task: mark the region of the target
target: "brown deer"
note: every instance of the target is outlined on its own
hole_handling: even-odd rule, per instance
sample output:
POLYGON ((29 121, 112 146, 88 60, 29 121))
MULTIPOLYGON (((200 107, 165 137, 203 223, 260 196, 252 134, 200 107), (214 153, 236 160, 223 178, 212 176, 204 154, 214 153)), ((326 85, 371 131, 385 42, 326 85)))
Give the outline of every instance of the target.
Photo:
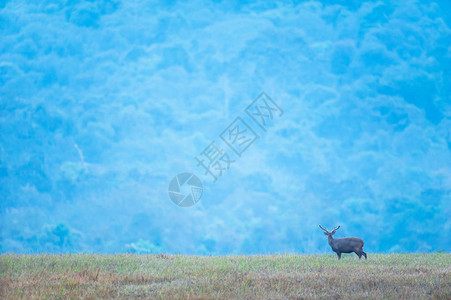
POLYGON ((362 255, 367 259, 367 254, 363 250, 364 243, 362 239, 355 237, 350 237, 334 239, 333 236, 340 226, 336 227, 332 231, 328 231, 326 228, 319 225, 319 227, 325 231, 324 234, 328 236, 328 242, 333 251, 337 253, 338 259, 340 259, 342 253, 350 253, 355 252, 358 256, 360 260, 362 255))

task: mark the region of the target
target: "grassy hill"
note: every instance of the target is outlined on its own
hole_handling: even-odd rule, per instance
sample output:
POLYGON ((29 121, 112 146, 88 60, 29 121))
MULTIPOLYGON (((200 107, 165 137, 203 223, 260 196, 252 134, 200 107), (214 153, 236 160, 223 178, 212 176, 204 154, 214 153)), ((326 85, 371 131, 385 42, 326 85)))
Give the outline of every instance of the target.
POLYGON ((344 255, 339 262, 335 255, 271 255, 210 257, 177 255, 31 255, 0 255, 0 298, 4 299, 27 298, 144 298, 179 299, 208 299, 212 298, 229 299, 300 299, 304 298, 343 299, 382 298, 400 299, 423 298, 451 299, 451 254, 443 253, 434 254, 368 254, 368 260, 359 261, 356 255, 344 255))

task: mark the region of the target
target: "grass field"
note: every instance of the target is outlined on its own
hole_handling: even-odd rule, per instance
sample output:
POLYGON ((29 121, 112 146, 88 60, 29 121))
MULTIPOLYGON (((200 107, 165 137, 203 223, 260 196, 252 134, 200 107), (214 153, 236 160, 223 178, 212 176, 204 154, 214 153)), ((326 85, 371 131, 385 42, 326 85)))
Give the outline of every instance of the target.
POLYGON ((344 255, 339 262, 335 255, 290 255, 244 256, 225 256, 219 257, 170 255, 0 255, 0 299, 31 298, 59 299, 74 298, 142 298, 177 299, 300 299, 304 298, 341 299, 384 298, 397 299, 451 299, 451 254, 443 253, 434 254, 369 254, 368 259, 359 261, 356 255, 344 255))

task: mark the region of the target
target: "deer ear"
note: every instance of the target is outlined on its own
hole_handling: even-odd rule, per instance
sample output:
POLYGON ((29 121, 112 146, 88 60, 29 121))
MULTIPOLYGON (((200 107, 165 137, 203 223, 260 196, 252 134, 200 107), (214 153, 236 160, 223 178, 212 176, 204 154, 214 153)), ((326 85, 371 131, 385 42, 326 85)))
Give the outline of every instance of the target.
POLYGON ((328 233, 326 232, 323 233, 326 235, 328 235, 328 233))

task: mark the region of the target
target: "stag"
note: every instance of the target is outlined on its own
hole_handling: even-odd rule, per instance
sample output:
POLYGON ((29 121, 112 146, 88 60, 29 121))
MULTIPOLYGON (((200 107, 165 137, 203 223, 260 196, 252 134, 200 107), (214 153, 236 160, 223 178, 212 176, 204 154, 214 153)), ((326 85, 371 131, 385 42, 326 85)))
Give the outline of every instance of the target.
POLYGON ((325 231, 324 234, 328 236, 328 242, 333 251, 337 254, 339 260, 342 253, 351 253, 353 252, 357 254, 360 260, 362 255, 367 259, 367 254, 363 250, 364 243, 362 239, 355 237, 350 237, 334 239, 333 236, 340 226, 336 227, 332 231, 328 231, 326 228, 319 225, 319 227, 325 231))

